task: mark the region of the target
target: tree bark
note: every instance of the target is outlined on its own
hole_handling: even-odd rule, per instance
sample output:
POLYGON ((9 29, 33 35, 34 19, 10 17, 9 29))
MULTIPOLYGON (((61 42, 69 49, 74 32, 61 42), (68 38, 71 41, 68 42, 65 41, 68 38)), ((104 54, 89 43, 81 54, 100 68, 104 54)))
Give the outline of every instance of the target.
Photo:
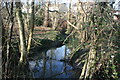
POLYGON ((7 56, 6 69, 6 75, 8 75, 8 68, 9 64, 10 54, 11 52, 10 51, 11 41, 13 28, 14 23, 13 10, 13 1, 11 4, 10 17, 9 16, 10 20, 8 32, 8 36, 7 39, 8 37, 7 46, 7 56))
POLYGON ((95 69, 95 64, 97 51, 96 50, 96 39, 97 41, 95 34, 93 34, 95 33, 91 34, 92 39, 91 42, 91 47, 89 52, 88 57, 85 63, 84 64, 84 68, 83 66, 82 72, 79 79, 82 79, 87 80, 89 77, 91 80, 95 69))
MULTIPOLYGON (((58 16, 56 10, 55 12, 53 24, 53 29, 55 29, 58 25, 58 16)), ((55 1, 55 7, 57 7, 57 3, 56 0, 55 1)))
POLYGON ((30 14, 29 16, 30 12, 29 14, 30 10, 31 9, 29 9, 31 5, 30 6, 28 1, 27 1, 25 6, 24 6, 27 11, 26 10, 26 15, 24 15, 24 18, 23 16, 25 23, 24 21, 25 25, 25 33, 26 37, 25 35, 26 39, 26 43, 27 43, 29 36, 29 32, 30 20, 30 14))
MULTIPOLYGON (((2 79, 2 28, 3 28, 1 15, 1 9, 0 12, 0 79, 2 79)), ((1 2, 0 4, 0 10, 1 8, 1 2)))
MULTIPOLYGON (((68 11, 67 16, 69 22, 71 22, 71 12, 72 4, 72 0, 70 0, 68 11)), ((65 33, 69 34, 71 32, 71 28, 69 24, 67 24, 67 32, 65 33)))
POLYGON ((30 48, 32 40, 34 28, 34 0, 32 2, 32 6, 31 4, 32 7, 31 20, 30 24, 31 22, 30 27, 30 32, 28 40, 27 51, 28 54, 30 52, 30 48))
POLYGON ((19 62, 20 64, 23 63, 21 64, 25 63, 26 63, 26 61, 27 52, 26 45, 25 35, 24 31, 25 33, 24 28, 23 17, 22 16, 21 5, 20 1, 15 3, 16 5, 17 13, 16 13, 18 21, 19 29, 20 45, 20 52, 21 54, 19 62))
MULTIPOLYGON (((2 71, 1 69, 2 73, 2 77, 5 78, 6 78, 5 73, 5 66, 6 60, 7 46, 7 41, 6 43, 7 38, 5 32, 6 34, 6 30, 3 22, 2 13, 1 15, 2 11, 0 10, 0 44, 1 50, 0 48, 1 52, 0 51, 1 55, 0 58, 1 56, 0 60, 1 59, 0 61, 2 62, 2 71)), ((1 2, 0 4, 0 8, 1 10, 1 2)))
POLYGON ((43 26, 48 27, 49 21, 49 2, 47 2, 45 8, 45 17, 44 21, 43 26))

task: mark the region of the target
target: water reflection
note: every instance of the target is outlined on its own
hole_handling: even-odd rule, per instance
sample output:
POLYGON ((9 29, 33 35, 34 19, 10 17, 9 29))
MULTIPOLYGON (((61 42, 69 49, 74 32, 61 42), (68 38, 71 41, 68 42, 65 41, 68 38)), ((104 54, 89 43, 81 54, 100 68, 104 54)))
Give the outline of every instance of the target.
POLYGON ((72 66, 68 65, 66 62, 62 62, 59 60, 63 59, 67 59, 69 58, 70 50, 71 49, 68 49, 65 45, 59 48, 53 49, 51 49, 47 51, 42 52, 41 55, 42 53, 42 58, 37 59, 39 60, 33 61, 29 61, 29 65, 30 69, 34 74, 34 77, 37 78, 72 78, 72 75, 74 75, 74 71, 72 70, 72 66))
POLYGON ((68 49, 65 45, 59 48, 53 49, 47 51, 47 57, 57 60, 60 60, 66 58, 64 59, 68 59, 70 51, 70 49, 68 49))

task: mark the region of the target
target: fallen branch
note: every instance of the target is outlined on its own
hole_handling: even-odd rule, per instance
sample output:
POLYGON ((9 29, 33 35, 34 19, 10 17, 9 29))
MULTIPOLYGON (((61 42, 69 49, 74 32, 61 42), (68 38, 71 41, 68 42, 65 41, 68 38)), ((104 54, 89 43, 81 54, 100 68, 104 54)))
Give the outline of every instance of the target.
POLYGON ((67 23, 70 25, 74 28, 78 30, 78 27, 74 26, 72 23, 67 20, 67 23))

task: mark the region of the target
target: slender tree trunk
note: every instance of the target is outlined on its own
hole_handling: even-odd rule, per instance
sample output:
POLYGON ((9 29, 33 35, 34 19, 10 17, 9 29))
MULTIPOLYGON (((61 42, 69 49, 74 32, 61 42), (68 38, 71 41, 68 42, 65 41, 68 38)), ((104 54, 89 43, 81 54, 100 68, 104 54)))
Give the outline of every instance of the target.
MULTIPOLYGON (((2 79, 2 28, 3 28, 1 15, 1 10, 0 13, 0 79, 2 79)), ((0 4, 0 10, 1 8, 1 2, 0 4)))
MULTIPOLYGON (((6 31, 3 21, 2 16, 1 12, 2 14, 1 10, 0 11, 0 49, 1 47, 0 51, 3 51, 1 52, 0 52, 0 56, 1 58, 0 59, 3 59, 1 60, 0 61, 2 61, 2 67, 1 65, 2 69, 2 71, 1 69, 2 73, 2 77, 5 78, 6 78, 5 73, 5 65, 6 59, 7 47, 6 38, 7 38, 5 34, 6 32, 6 31)), ((1 2, 0 4, 0 9, 1 9, 1 2)))
MULTIPOLYGON (((72 0, 70 0, 68 11, 67 18, 68 16, 68 21, 71 22, 71 12, 72 4, 72 0)), ((67 32, 65 32, 69 34, 71 32, 71 28, 69 24, 67 24, 67 32)))
POLYGON ((26 3, 27 5, 27 12, 25 21, 26 25, 25 24, 25 29, 27 32, 28 33, 29 20, 29 11, 28 6, 30 6, 28 2, 26 3))
POLYGON ((31 22, 30 27, 30 32, 28 40, 27 51, 28 54, 30 52, 30 48, 32 40, 34 28, 34 0, 33 0, 32 5, 31 5, 32 7, 31 20, 30 24, 31 22))
POLYGON ((45 8, 45 17, 44 21, 43 26, 48 27, 49 21, 49 2, 47 2, 45 8))
POLYGON ((20 45, 20 50, 21 56, 19 61, 20 65, 22 63, 26 63, 27 50, 26 47, 25 32, 24 29, 23 17, 22 16, 21 5, 20 1, 15 3, 17 4, 16 5, 17 13, 16 13, 18 21, 19 29, 20 45))
POLYGON ((10 53, 10 51, 11 41, 13 28, 14 23, 13 10, 13 1, 11 4, 10 16, 10 20, 8 32, 8 36, 7 40, 8 38, 7 45, 7 56, 6 69, 6 75, 8 75, 8 71, 9 61, 11 51, 10 53))
MULTIPOLYGON (((56 16, 58 16, 56 11, 55 10, 55 15, 53 15, 54 17, 53 25, 53 29, 55 29, 57 27, 58 23, 58 17, 56 16)), ((57 3, 56 0, 55 1, 55 7, 57 7, 57 3)))
POLYGON ((54 16, 56 17, 54 17, 53 28, 54 30, 57 26, 58 22, 57 16, 57 12, 56 11, 54 16))
POLYGON ((26 43, 27 43, 29 36, 29 30, 30 23, 29 19, 30 21, 30 17, 29 13, 30 9, 29 10, 30 6, 28 2, 27 0, 25 8, 27 9, 26 15, 24 15, 25 21, 25 31, 26 39, 26 43))
POLYGON ((93 35, 91 34, 92 39, 91 42, 91 46, 90 51, 88 55, 88 57, 86 61, 82 70, 82 72, 80 78, 81 79, 87 80, 89 77, 91 80, 95 69, 95 63, 97 51, 96 50, 96 40, 97 40, 94 33, 93 35))

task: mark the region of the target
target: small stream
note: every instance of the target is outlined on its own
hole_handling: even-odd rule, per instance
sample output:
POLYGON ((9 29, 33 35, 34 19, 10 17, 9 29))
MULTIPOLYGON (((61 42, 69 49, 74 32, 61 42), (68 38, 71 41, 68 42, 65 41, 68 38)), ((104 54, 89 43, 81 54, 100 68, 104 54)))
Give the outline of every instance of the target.
POLYGON ((61 60, 68 59, 69 59, 70 53, 70 49, 64 45, 62 47, 56 48, 41 52, 39 53, 41 54, 40 57, 39 56, 36 60, 32 61, 29 61, 29 67, 32 73, 33 73, 33 77, 36 78, 75 78, 76 72, 74 71, 72 66, 67 63, 67 62, 61 60))

